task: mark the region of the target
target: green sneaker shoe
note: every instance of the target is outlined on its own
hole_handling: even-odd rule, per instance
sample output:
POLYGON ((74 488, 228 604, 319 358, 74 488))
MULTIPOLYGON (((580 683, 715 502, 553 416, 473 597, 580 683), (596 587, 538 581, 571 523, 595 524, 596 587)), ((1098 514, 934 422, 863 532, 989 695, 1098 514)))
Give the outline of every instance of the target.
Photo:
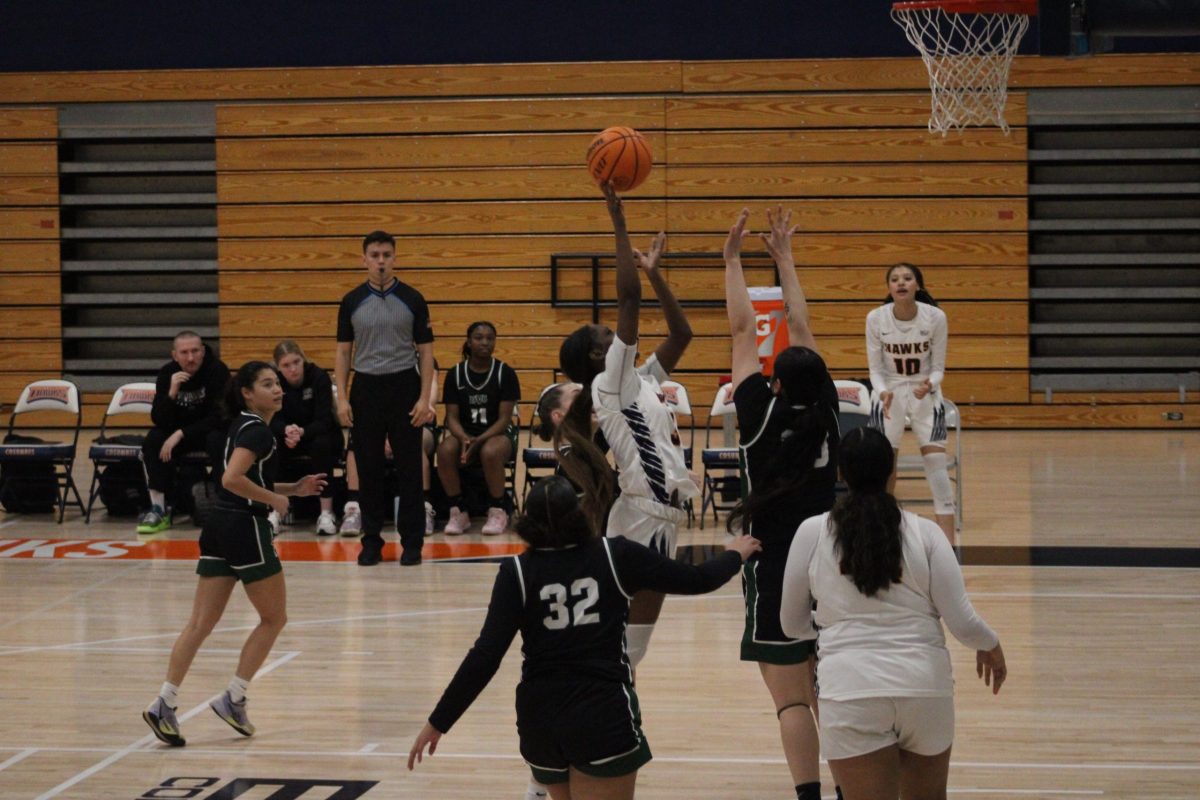
POLYGON ((154 506, 142 515, 137 525, 136 532, 139 534, 152 534, 164 531, 171 527, 171 515, 164 513, 158 506, 154 506))

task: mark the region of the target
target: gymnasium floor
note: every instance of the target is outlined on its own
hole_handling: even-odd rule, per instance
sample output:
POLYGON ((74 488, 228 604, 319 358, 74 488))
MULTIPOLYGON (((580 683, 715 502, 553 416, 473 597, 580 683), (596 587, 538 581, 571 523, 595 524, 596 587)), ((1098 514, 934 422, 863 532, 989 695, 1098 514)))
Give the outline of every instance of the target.
MULTIPOLYGON (((409 745, 483 621, 495 564, 434 559, 475 549, 432 537, 420 568, 356 567, 354 543, 317 543, 310 531, 286 531, 280 540, 290 592, 289 624, 251 691, 251 713, 260 733, 243 740, 206 709, 208 699, 225 687, 253 613, 241 593, 199 656, 181 692, 180 715, 189 746, 168 750, 151 737, 139 715, 161 683, 169 648, 188 614, 194 586, 192 544, 198 532, 185 521, 163 541, 137 544, 130 520, 106 521, 102 511, 89 526, 70 510, 64 526, 42 518, 0 516, 0 687, 0 797, 5 798, 386 798, 521 798, 527 774, 517 755, 512 699, 520 657, 510 653, 495 680, 432 757, 411 774, 404 765, 409 745), (54 547, 51 540, 96 541, 54 547)), ((999 632, 1009 660, 1010 680, 995 698, 974 677, 972 653, 951 643, 957 677, 958 726, 949 796, 971 798, 1200 798, 1200 435, 1195 432, 969 432, 965 436, 964 558, 967 583, 977 608, 999 632)), ((707 597, 670 599, 638 678, 646 730, 655 758, 640 774, 638 797, 676 800, 788 798, 792 793, 768 696, 754 667, 737 661, 742 606, 736 582, 707 597)), ((684 545, 718 544, 721 534, 712 524, 684 533, 684 545)), ((902 497, 924 494, 920 480, 902 488, 902 497)), ((511 549, 515 536, 487 542, 500 550, 511 549)), ((476 532, 460 542, 483 544, 476 532)))

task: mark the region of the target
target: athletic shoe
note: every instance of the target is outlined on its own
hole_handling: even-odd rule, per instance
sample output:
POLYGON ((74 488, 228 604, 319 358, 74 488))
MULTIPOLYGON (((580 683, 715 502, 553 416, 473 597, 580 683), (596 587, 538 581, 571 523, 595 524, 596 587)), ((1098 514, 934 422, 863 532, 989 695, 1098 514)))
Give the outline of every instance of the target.
POLYGON ((344 516, 339 531, 342 536, 349 537, 356 537, 360 535, 362 531, 362 520, 360 507, 358 503, 353 501, 347 503, 344 509, 344 516))
POLYGON ((435 512, 432 504, 426 501, 424 505, 425 509, 425 533, 427 536, 434 534, 435 512))
POLYGON ((449 514, 449 518, 444 528, 444 532, 448 535, 461 535, 469 528, 471 523, 469 514, 456 507, 451 507, 449 514))
POLYGON ((525 800, 545 800, 548 796, 548 791, 542 785, 531 782, 526 792, 525 800))
POLYGON ((155 505, 141 516, 137 525, 136 530, 137 534, 152 534, 164 531, 171 527, 171 514, 165 514, 159 506, 155 505))
POLYGON ((400 557, 399 562, 401 566, 410 566, 422 564, 422 549, 418 546, 404 548, 400 557))
POLYGON ((318 535, 327 536, 337 534, 338 530, 335 518, 331 510, 326 512, 321 512, 316 523, 316 530, 318 535))
POLYGON ((382 559, 382 554, 383 542, 382 538, 377 536, 373 537, 363 537, 362 542, 361 549, 356 562, 361 566, 372 566, 380 563, 382 559))
POLYGON ((252 736, 255 732, 255 727, 248 719, 246 712, 246 699, 239 703, 233 702, 227 689, 220 697, 210 703, 212 710, 223 720, 243 736, 252 736))
POLYGON ((502 508, 496 507, 490 507, 488 513, 487 519, 482 529, 482 534, 487 535, 499 535, 506 531, 508 524, 508 515, 502 508))
POLYGON ((155 736, 166 744, 175 747, 183 747, 187 742, 181 735, 175 709, 168 706, 162 697, 157 697, 150 707, 142 713, 143 718, 151 728, 155 736))

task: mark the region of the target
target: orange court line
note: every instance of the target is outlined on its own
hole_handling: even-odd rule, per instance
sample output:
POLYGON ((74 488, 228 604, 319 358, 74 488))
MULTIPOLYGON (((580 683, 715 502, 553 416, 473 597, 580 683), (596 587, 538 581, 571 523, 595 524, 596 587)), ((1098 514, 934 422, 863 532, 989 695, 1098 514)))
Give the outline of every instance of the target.
MULTIPOLYGON (((80 539, 29 539, 0 539, 0 558, 120 560, 197 560, 199 556, 198 542, 194 540, 167 540, 147 541, 80 539)), ((301 541, 275 540, 275 547, 282 562, 351 562, 357 559, 359 544, 354 540, 332 540, 326 541, 315 540, 301 541)), ((422 554, 424 559, 435 560, 498 557, 523 552, 526 546, 518 542, 465 542, 426 542, 422 554)), ((395 560, 399 556, 397 543, 386 543, 383 552, 384 560, 395 560)))

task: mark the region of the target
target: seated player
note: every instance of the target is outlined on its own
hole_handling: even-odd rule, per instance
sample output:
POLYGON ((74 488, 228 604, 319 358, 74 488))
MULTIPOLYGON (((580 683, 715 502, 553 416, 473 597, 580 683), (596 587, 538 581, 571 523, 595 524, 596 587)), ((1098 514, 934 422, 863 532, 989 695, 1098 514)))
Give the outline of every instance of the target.
POLYGON ((460 469, 477 463, 482 467, 489 497, 488 517, 481 531, 486 535, 502 534, 508 526, 507 498, 505 488, 505 467, 516 452, 517 432, 511 421, 514 408, 520 397, 519 381, 513 368, 493 357, 497 331, 491 322, 481 321, 469 325, 463 349, 464 360, 447 372, 443 392, 445 406, 445 435, 438 448, 437 464, 438 474, 450 505, 449 519, 443 531, 451 535, 463 534, 470 525, 470 517, 463 500, 460 469))

